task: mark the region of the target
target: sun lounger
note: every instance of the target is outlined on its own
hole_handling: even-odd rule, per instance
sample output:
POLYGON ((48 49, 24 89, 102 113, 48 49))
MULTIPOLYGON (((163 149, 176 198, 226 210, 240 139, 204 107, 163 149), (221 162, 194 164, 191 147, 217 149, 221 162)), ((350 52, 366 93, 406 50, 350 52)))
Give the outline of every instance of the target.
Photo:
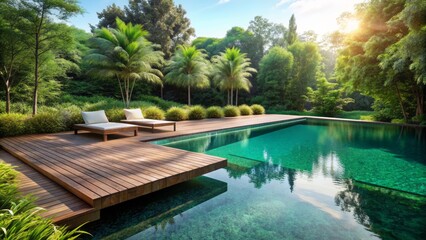
POLYGON ((78 135, 78 130, 83 130, 103 135, 103 140, 107 142, 107 135, 116 133, 132 131, 134 132, 134 136, 138 136, 138 126, 129 124, 112 122, 109 122, 103 110, 99 111, 89 112, 82 112, 82 114, 85 124, 74 124, 74 133, 78 135))
POLYGON ((126 120, 121 120, 121 122, 137 125, 142 126, 150 127, 153 133, 156 127, 167 126, 173 126, 173 130, 176 131, 176 122, 172 121, 157 120, 153 119, 148 119, 144 118, 141 110, 139 109, 124 109, 124 110, 126 116, 126 120))

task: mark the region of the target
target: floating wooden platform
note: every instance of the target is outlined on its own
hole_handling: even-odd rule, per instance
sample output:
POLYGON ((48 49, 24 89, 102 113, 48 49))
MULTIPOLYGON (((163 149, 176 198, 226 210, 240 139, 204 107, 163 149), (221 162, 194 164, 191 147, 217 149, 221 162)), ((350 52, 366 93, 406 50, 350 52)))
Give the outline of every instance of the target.
POLYGON ((138 137, 131 137, 116 135, 111 136, 113 140, 102 142, 102 136, 89 133, 75 135, 70 132, 55 134, 32 135, 0 139, 0 146, 9 153, 18 159, 0 155, 0 159, 5 158, 13 165, 18 165, 18 170, 22 173, 21 192, 33 194, 38 200, 38 205, 47 209, 45 216, 52 217, 55 222, 76 225, 84 222, 99 219, 99 210, 188 180, 226 166, 226 159, 142 142, 158 139, 229 128, 295 119, 300 119, 304 117, 279 115, 262 115, 245 117, 178 122, 177 132, 159 129, 155 133, 147 132, 141 132, 138 137))

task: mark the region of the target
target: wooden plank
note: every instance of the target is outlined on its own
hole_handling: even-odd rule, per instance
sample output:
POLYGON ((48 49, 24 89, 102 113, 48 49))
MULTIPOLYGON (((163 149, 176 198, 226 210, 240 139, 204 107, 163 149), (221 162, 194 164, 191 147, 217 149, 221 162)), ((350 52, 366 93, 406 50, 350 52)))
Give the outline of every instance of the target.
POLYGON ((16 169, 19 173, 18 178, 19 182, 19 186, 23 185, 28 186, 39 186, 39 189, 43 190, 41 194, 39 193, 38 188, 27 189, 23 192, 22 187, 18 189, 25 195, 30 194, 37 198, 36 203, 38 206, 43 208, 46 210, 40 214, 43 216, 52 218, 54 223, 58 223, 65 217, 75 219, 75 222, 70 222, 73 226, 77 226, 83 223, 85 219, 92 221, 99 219, 99 215, 93 214, 95 210, 79 198, 71 194, 56 183, 51 181, 24 163, 3 151, 0 150, 0 159, 16 167, 16 169))

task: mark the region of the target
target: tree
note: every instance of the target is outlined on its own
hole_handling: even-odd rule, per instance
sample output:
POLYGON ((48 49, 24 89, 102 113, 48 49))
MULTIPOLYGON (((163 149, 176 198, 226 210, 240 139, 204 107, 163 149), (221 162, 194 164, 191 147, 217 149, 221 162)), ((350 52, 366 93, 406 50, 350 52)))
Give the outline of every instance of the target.
POLYGON ((125 13, 123 9, 122 9, 114 3, 112 5, 108 6, 99 13, 97 13, 98 19, 100 19, 100 20, 97 26, 99 28, 105 27, 108 28, 116 28, 116 19, 117 17, 121 19, 126 19, 125 13))
POLYGON ((306 95, 308 87, 314 87, 315 85, 316 74, 321 60, 321 56, 317 44, 309 42, 296 42, 287 49, 292 53, 294 59, 293 68, 291 74, 289 83, 287 88, 285 91, 286 100, 288 108, 294 110, 302 111, 306 102, 306 95))
POLYGON ((347 98, 342 98, 342 89, 337 87, 337 83, 332 83, 328 82, 323 72, 318 70, 317 77, 317 89, 313 90, 312 88, 308 87, 307 95, 309 100, 313 106, 313 111, 322 116, 334 116, 342 110, 343 106, 353 101, 353 99, 347 98))
POLYGON ((260 89, 260 92, 263 98, 263 104, 270 107, 273 106, 284 106, 286 98, 285 91, 288 86, 293 66, 294 59, 292 53, 281 47, 273 47, 262 59, 260 62, 259 73, 257 77, 258 85, 260 89))
POLYGON ((11 90, 18 82, 29 65, 28 58, 30 54, 24 41, 25 37, 19 28, 21 23, 17 3, 11 2, 0 2, 0 11, 3 13, 0 16, 0 76, 4 84, 6 99, 6 113, 10 113, 11 101, 11 90))
POLYGON ((234 89, 243 89, 248 90, 250 82, 248 78, 251 77, 252 73, 258 72, 255 69, 250 67, 250 59, 246 57, 246 53, 241 53, 238 48, 227 48, 226 51, 212 58, 213 65, 213 69, 212 74, 214 83, 221 89, 228 91, 228 103, 234 105, 233 96, 234 89))
POLYGON ((249 51, 252 62, 254 67, 257 68, 260 61, 271 44, 272 37, 271 37, 274 25, 274 24, 268 21, 269 20, 260 16, 256 16, 252 21, 251 19, 249 26, 247 30, 253 33, 253 36, 251 40, 250 45, 252 46, 251 51, 249 51))
POLYGON ((64 28, 65 24, 55 24, 52 18, 56 18, 60 20, 65 20, 75 14, 82 12, 81 8, 78 5, 76 0, 20 0, 22 15, 26 21, 26 26, 22 30, 27 34, 28 42, 33 52, 34 60, 34 79, 33 102, 33 114, 34 116, 37 112, 38 90, 40 77, 40 68, 44 55, 52 51, 59 49, 71 40, 64 28))
POLYGON ((186 12, 181 5, 175 7, 173 0, 130 0, 128 6, 125 6, 126 20, 135 23, 142 24, 144 27, 151 35, 147 38, 152 42, 161 45, 161 49, 165 54, 166 59, 171 56, 176 46, 187 43, 189 41, 190 37, 194 35, 194 30, 190 25, 190 20, 185 16, 186 12))
POLYGON ((286 38, 288 46, 289 45, 291 45, 296 42, 297 38, 297 29, 296 20, 294 15, 293 13, 289 21, 289 27, 286 38))
POLYGON ((346 86, 354 90, 359 90, 375 99, 374 109, 380 114, 375 117, 381 120, 386 120, 403 117, 406 121, 414 116, 420 116, 424 111, 424 100, 425 83, 424 79, 425 67, 424 55, 426 38, 425 29, 426 22, 424 15, 426 7, 424 1, 413 1, 396 0, 392 1, 373 1, 358 5, 355 15, 360 21, 360 26, 359 30, 346 36, 343 49, 340 53, 337 63, 337 78, 346 86), (398 107, 401 111, 395 111, 398 107))
POLYGON ((119 84, 121 94, 125 107, 129 107, 133 91, 136 81, 142 80, 153 83, 162 84, 161 78, 163 74, 155 67, 160 67, 163 58, 161 52, 154 50, 154 45, 146 39, 148 32, 142 29, 142 26, 138 24, 134 25, 131 23, 126 24, 118 18, 116 20, 117 29, 111 29, 103 28, 95 31, 95 36, 89 42, 91 49, 85 59, 90 66, 90 72, 99 77, 116 78, 119 84))
POLYGON ((182 87, 186 87, 188 92, 188 105, 191 106, 191 88, 206 88, 210 86, 210 82, 208 77, 209 71, 209 61, 205 58, 208 56, 193 46, 188 47, 183 45, 178 47, 178 49, 172 57, 168 65, 165 69, 168 72, 165 77, 166 82, 174 85, 182 87))

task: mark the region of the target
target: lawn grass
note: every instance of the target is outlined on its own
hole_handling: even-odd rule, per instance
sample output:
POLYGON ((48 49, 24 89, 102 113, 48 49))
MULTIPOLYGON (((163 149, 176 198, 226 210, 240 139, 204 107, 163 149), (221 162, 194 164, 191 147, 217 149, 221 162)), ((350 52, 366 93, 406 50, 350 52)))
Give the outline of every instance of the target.
MULTIPOLYGON (((338 118, 350 119, 359 120, 373 120, 373 116, 374 112, 372 111, 343 111, 336 116, 338 118)), ((273 114, 283 114, 294 115, 313 116, 321 116, 310 111, 277 111, 271 110, 273 111, 269 111, 266 113, 273 114)))
POLYGON ((338 116, 336 117, 348 119, 365 120, 373 120, 372 115, 375 113, 372 111, 343 111, 342 113, 338 114, 338 116))

